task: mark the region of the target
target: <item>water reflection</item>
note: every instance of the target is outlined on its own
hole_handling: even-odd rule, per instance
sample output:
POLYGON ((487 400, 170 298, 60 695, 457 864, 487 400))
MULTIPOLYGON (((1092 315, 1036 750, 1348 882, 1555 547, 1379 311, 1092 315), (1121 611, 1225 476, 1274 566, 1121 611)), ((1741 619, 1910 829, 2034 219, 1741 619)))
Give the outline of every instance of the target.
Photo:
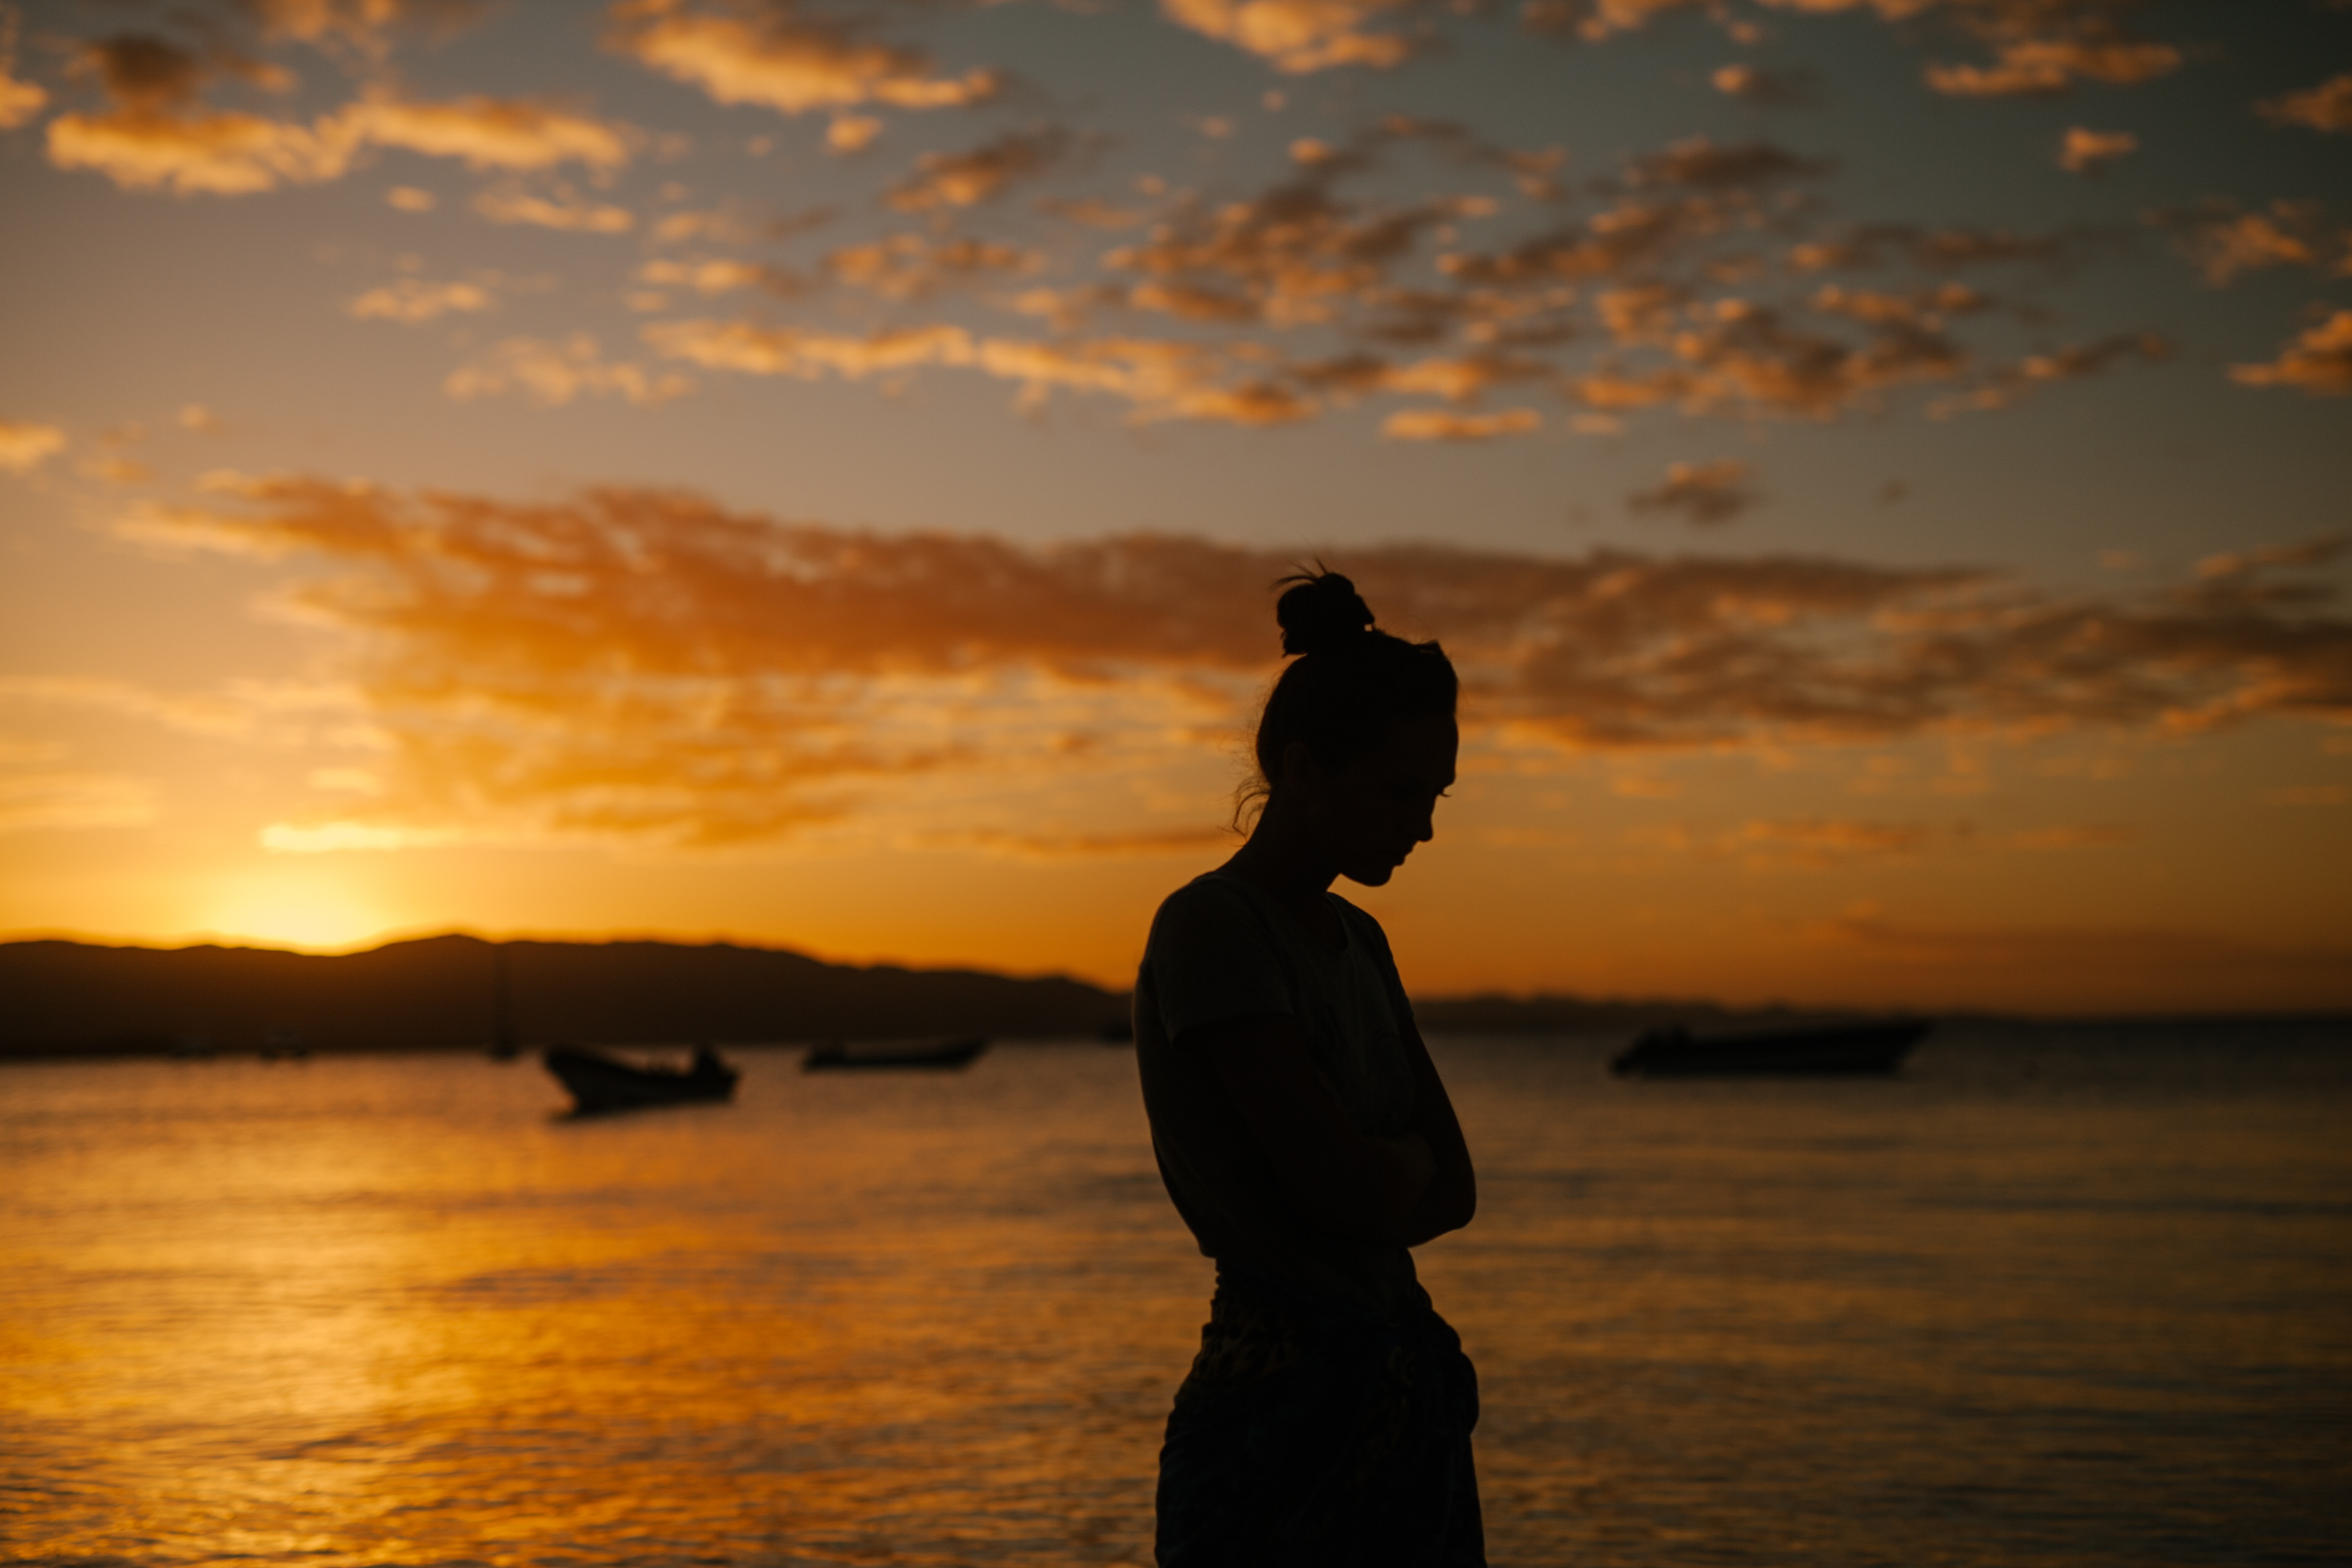
MULTIPOLYGON (((19 1560, 408 1562, 1144 1563, 1159 1426, 1197 1330, 1208 1280, 1151 1173, 1128 1058, 1094 1047, 1011 1047, 951 1080, 802 1076, 792 1054, 745 1051, 740 1103, 588 1121, 551 1121, 562 1095, 530 1068, 457 1058, 33 1066, 0 1078, 0 1151, 6 1163, 0 1526, 19 1560)), ((2266 1045, 2254 1071, 2222 1046, 1959 1037, 1890 1084, 1618 1084, 1600 1069, 1607 1042, 1561 1048, 1464 1042, 1440 1047, 1483 1160, 1480 1224, 1424 1256, 1488 1384, 1478 1447, 1496 1563, 2230 1563, 2344 1550, 2336 1509, 2352 1331, 2352 1216, 2338 1133, 2352 1077, 2339 1052, 2266 1045)))

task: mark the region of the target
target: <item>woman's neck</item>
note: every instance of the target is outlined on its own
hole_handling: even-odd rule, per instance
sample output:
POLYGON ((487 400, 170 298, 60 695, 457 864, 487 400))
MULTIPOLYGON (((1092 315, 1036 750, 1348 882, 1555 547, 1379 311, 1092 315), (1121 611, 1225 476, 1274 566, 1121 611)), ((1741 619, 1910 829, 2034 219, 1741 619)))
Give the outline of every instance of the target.
POLYGON ((1226 864, 1226 868, 1260 889, 1310 929, 1328 938, 1344 939, 1326 894, 1338 873, 1307 839, 1301 825, 1279 796, 1269 798, 1248 840, 1226 864))

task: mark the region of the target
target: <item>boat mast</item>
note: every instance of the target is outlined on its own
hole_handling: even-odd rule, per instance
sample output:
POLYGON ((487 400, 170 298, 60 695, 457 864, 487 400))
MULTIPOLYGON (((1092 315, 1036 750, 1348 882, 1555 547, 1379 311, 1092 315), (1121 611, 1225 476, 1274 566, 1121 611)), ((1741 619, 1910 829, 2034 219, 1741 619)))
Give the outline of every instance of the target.
POLYGON ((494 969, 492 1036, 491 1053, 496 1058, 509 1058, 520 1054, 520 1047, 512 1016, 512 994, 509 944, 502 942, 493 944, 494 969))

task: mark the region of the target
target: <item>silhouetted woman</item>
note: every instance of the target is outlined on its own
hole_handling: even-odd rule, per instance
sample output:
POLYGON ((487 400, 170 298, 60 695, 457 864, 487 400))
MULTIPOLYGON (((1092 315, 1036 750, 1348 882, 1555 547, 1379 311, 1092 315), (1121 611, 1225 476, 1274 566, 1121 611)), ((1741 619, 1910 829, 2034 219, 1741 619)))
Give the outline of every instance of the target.
POLYGON ((1264 807, 1246 843, 1225 865, 1170 895, 1154 919, 1135 994, 1139 1062, 1156 1155, 1169 1194, 1218 1273, 1201 1350, 1176 1397, 1160 1464, 1157 1561, 1165 1568, 1242 1568, 1245 1565, 1445 1568, 1485 1563, 1469 1436, 1477 1409, 1474 1370, 1418 1282, 1409 1248, 1470 1222, 1475 1175, 1454 1113, 1413 1021, 1381 926, 1329 889, 1337 877, 1380 887, 1432 832, 1434 805, 1455 777, 1457 678, 1440 647, 1383 634, 1345 576, 1317 573, 1291 579, 1276 607, 1289 664, 1269 697, 1255 740, 1264 807))

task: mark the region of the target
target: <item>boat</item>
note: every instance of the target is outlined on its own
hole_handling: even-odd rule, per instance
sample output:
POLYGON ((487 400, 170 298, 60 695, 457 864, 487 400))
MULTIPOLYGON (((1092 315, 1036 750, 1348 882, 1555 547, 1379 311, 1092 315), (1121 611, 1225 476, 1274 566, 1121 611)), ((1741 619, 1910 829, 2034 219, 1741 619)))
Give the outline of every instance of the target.
POLYGON ((1933 1024, 1921 1019, 1823 1025, 1757 1033, 1696 1037, 1678 1024, 1645 1031, 1612 1061, 1612 1071, 1621 1076, 1662 1077, 1770 1075, 1891 1074, 1933 1024))
POLYGON ((576 1112, 583 1114, 655 1106, 730 1100, 740 1075, 708 1046, 698 1047, 688 1069, 639 1067, 591 1049, 558 1045, 543 1052, 544 1065, 572 1096, 576 1112))
POLYGON ((909 1069, 960 1069, 969 1065, 987 1048, 988 1039, 974 1037, 925 1045, 887 1045, 855 1047, 845 1042, 835 1041, 813 1047, 803 1059, 803 1071, 892 1068, 909 1069))

